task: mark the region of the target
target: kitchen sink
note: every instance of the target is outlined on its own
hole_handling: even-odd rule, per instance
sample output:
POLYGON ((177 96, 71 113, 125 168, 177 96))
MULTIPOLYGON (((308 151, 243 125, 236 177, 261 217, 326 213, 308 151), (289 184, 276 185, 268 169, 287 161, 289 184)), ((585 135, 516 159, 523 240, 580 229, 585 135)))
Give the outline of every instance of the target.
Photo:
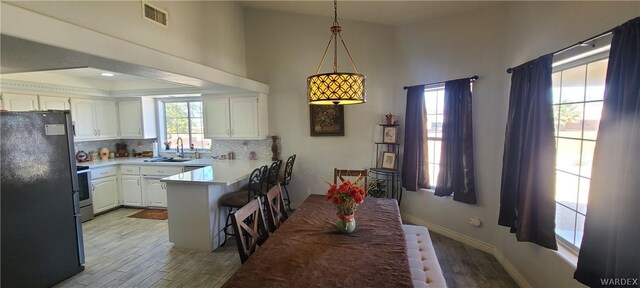
POLYGON ((163 157, 159 157, 161 158, 156 158, 145 160, 145 162, 170 162, 179 163, 189 161, 193 159, 179 159, 163 157))

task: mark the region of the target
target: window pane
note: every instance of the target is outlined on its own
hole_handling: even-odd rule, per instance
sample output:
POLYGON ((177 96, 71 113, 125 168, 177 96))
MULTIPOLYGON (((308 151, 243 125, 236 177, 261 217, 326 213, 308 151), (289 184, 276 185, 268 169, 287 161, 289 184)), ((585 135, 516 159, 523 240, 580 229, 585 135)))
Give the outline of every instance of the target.
POLYGON ((427 121, 428 137, 430 138, 434 137, 438 137, 437 134, 437 126, 436 121, 437 121, 436 117, 438 116, 434 115, 428 115, 427 117, 427 121))
POLYGON ((166 126, 167 134, 173 134, 184 133, 188 134, 188 124, 187 119, 189 118, 166 118, 166 126))
POLYGON ((201 118, 192 118, 191 121, 191 133, 194 134, 203 134, 203 119, 201 118))
POLYGON ((212 142, 208 139, 205 139, 203 134, 192 134, 192 144, 193 142, 195 148, 200 149, 206 149, 210 148, 210 142, 212 142))
POLYGON ((570 173, 579 174, 581 150, 581 140, 575 140, 558 138, 558 142, 556 160, 556 168, 570 173))
POLYGON ((586 215, 588 199, 589 192, 590 180, 581 177, 579 181, 580 186, 579 189, 578 207, 577 211, 586 215))
POLYGON ((442 141, 434 141, 434 159, 430 160, 435 163, 440 163, 441 155, 441 149, 442 141))
POLYGON ((593 102, 591 103, 586 103, 584 110, 584 138, 589 139, 596 140, 599 126, 599 121, 600 121, 603 104, 603 102, 593 102))
POLYGON ((584 104, 580 103, 581 104, 563 104, 553 107, 559 107, 558 117, 559 125, 559 136, 564 137, 578 138, 582 138, 582 127, 584 104))
POLYGON ((437 103, 437 114, 443 114, 444 108, 444 89, 440 90, 438 90, 438 93, 437 98, 438 96, 437 103))
POLYGON ((428 143, 428 158, 429 156, 428 162, 435 163, 436 163, 435 159, 435 141, 431 140, 429 140, 428 143))
POLYGON ((437 185, 437 182, 439 170, 439 165, 434 163, 433 168, 430 172, 431 178, 432 176, 431 184, 434 189, 437 185))
POLYGON ((167 118, 178 118, 182 117, 184 118, 188 117, 187 110, 187 103, 185 102, 176 102, 174 103, 165 103, 165 114, 167 118))
POLYGON ((442 129, 443 119, 443 115, 436 115, 435 117, 435 121, 431 123, 430 130, 431 131, 432 130, 436 132, 435 136, 439 138, 442 137, 442 129))
POLYGON ((557 137, 559 132, 559 114, 560 110, 559 105, 554 105, 552 106, 553 110, 554 126, 554 136, 557 137))
POLYGON ((430 91, 425 91, 425 103, 427 111, 427 114, 436 114, 437 109, 437 105, 438 97, 437 99, 438 90, 428 90, 430 91))
POLYGON ((570 243, 574 243, 575 228, 575 224, 576 218, 577 213, 559 204, 556 204, 556 227, 555 231, 557 235, 561 237, 570 243))
POLYGON ((560 98, 561 76, 561 72, 557 72, 552 74, 552 84, 553 100, 553 104, 557 104, 560 103, 560 98))
POLYGON ((555 195, 556 202, 560 203, 573 209, 577 209, 578 189, 578 185, 579 177, 577 176, 566 173, 557 170, 556 175, 556 197, 555 195))
POLYGON ((587 78, 586 99, 587 101, 592 100, 602 100, 603 98, 605 84, 606 74, 608 59, 603 60, 599 61, 588 64, 587 69, 587 78))
POLYGON ((591 141, 583 141, 582 148, 582 155, 580 175, 589 178, 591 178, 592 167, 594 150, 595 148, 595 142, 591 141))
POLYGON ((575 245, 578 247, 580 247, 584 232, 585 216, 578 214, 577 215, 576 235, 575 238, 575 245))
POLYGON ((203 117, 202 114, 202 102, 198 102, 189 102, 189 107, 192 119, 194 117, 203 117))
POLYGON ((577 67, 562 71, 561 99, 560 102, 563 103, 573 102, 584 101, 585 86, 586 66, 582 65, 577 67))

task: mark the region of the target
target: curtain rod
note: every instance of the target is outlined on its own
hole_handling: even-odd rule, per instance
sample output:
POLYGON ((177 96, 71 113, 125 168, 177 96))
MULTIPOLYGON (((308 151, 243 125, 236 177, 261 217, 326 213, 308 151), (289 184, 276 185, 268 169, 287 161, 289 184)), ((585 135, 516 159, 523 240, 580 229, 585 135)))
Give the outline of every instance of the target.
MULTIPOLYGON (((587 42, 593 41, 600 38, 604 37, 612 33, 614 29, 615 29, 620 26, 618 26, 592 37, 561 49, 554 52, 552 53, 555 55, 565 52, 572 49, 576 47, 582 46, 587 42)), ((513 70, 513 68, 509 68, 505 71, 509 74, 511 74, 513 70)))
POLYGON ((475 75, 471 77, 457 79, 444 81, 436 82, 432 83, 415 85, 409 86, 404 86, 403 89, 406 90, 411 87, 418 86, 427 86, 431 85, 442 84, 448 81, 451 81, 465 79, 470 79, 472 83, 473 82, 474 82, 480 78, 476 75, 475 75))

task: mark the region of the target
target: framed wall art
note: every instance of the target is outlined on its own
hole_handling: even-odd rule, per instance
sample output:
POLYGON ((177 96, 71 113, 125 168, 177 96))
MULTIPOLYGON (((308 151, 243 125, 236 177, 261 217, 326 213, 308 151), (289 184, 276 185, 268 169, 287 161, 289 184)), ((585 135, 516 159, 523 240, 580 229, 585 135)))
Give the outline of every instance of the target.
POLYGON ((383 152, 382 157, 382 159, 381 168, 394 170, 397 168, 396 165, 396 160, 397 154, 393 152, 383 152))
POLYGON ((344 136, 344 105, 309 105, 310 113, 310 136, 344 136))
POLYGON ((383 126, 383 143, 396 144, 397 142, 397 126, 383 126))

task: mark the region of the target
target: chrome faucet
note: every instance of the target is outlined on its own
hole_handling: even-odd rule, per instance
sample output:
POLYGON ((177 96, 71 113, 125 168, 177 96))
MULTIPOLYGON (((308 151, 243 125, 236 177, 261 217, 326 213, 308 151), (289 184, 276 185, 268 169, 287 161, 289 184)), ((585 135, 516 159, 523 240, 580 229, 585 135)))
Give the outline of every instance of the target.
POLYGON ((178 137, 176 143, 176 156, 179 157, 184 158, 184 150, 183 139, 180 137, 178 137))

